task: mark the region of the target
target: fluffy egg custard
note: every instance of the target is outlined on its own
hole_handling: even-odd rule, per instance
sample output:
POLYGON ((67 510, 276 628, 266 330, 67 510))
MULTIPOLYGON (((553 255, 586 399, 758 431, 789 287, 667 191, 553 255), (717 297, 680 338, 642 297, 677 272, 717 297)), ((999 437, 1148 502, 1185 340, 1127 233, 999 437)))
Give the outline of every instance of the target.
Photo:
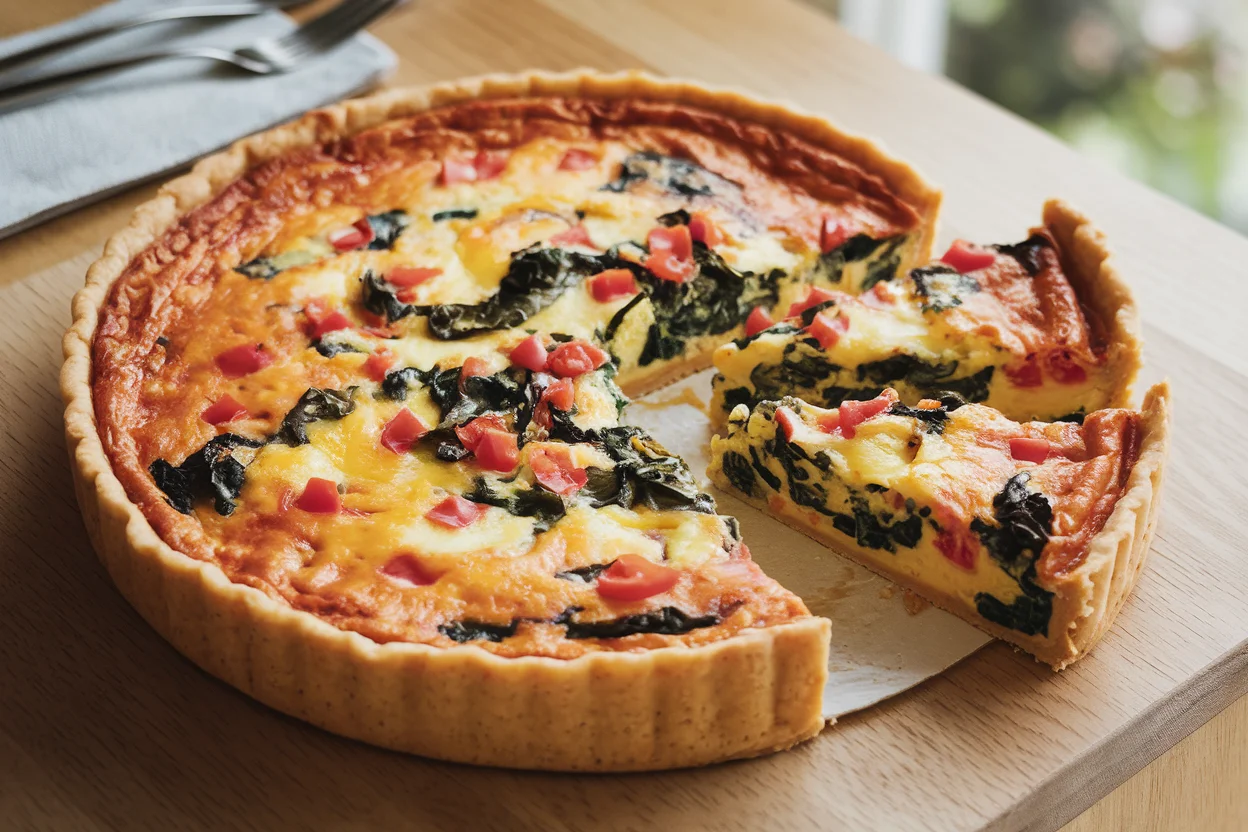
POLYGON ((1099 233, 1058 202, 1045 208, 1052 226, 1036 228, 1026 240, 1015 244, 980 247, 958 240, 938 262, 911 270, 904 278, 876 283, 869 292, 850 294, 817 286, 786 310, 784 320, 775 323, 761 310, 752 316, 745 335, 715 351, 712 413, 720 425, 734 407, 792 395, 819 406, 834 407, 847 400, 869 400, 891 387, 907 405, 952 392, 968 402, 984 403, 1017 420, 1079 420, 1097 409, 1125 405, 1140 357, 1133 305, 1104 297, 1118 291, 1101 258, 1074 257, 1055 239, 1063 220, 1075 223, 1084 236, 1099 233))

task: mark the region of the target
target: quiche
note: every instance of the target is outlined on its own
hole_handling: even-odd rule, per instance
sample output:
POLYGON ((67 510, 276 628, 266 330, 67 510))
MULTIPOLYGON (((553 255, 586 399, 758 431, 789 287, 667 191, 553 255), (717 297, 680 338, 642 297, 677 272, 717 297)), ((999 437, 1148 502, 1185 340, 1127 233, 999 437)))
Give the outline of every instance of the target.
POLYGON ((981 247, 959 240, 935 263, 916 268, 896 280, 878 280, 869 292, 854 294, 813 285, 807 296, 791 304, 777 324, 763 306, 753 313, 745 336, 715 351, 712 411, 720 425, 735 406, 793 395, 818 406, 835 407, 843 401, 871 399, 890 387, 906 405, 952 392, 969 402, 982 402, 1017 420, 1076 420, 1098 409, 1125 405, 1141 359, 1136 307, 1111 263, 1103 235, 1069 205, 1055 199, 1044 206, 1044 224, 1019 243, 981 247))
MULTIPOLYGON (((689 466, 622 416, 629 398, 710 365, 713 352, 759 319, 826 292, 844 299, 907 291, 913 271, 929 260, 940 194, 906 165, 822 120, 727 92, 637 74, 497 76, 350 101, 239 143, 162 189, 107 246, 75 300, 62 373, 67 439, 86 528, 119 590, 160 633, 201 667, 273 707, 343 735, 436 758, 510 767, 590 771, 661 769, 752 756, 790 747, 820 731, 831 626, 756 566, 734 518, 721 515, 689 466)), ((1079 279, 1117 285, 1069 264, 1095 255, 1098 242, 1062 215, 1047 224, 1070 284, 1090 313, 1086 334, 1069 333, 1092 357, 1131 353, 1129 296, 1079 286, 1079 279), (1124 332, 1105 327, 1123 309, 1124 332)), ((1136 556, 1145 546, 1152 496, 1128 486, 1094 542, 1112 534, 1136 556)), ((1074 455, 1092 417, 1052 440, 1074 455)), ((1125 426, 1117 470, 1135 477, 1147 455, 1131 466, 1125 426)), ((970 275, 987 288, 1014 274, 970 275)), ((993 583, 993 595, 1008 606, 1017 598, 993 583)), ((1043 281, 1059 282, 1047 253, 1043 281)))
POLYGON ((166 187, 107 248, 75 302, 75 323, 66 340, 67 433, 88 528, 118 588, 157 629, 199 665, 268 704, 339 733, 437 758, 525 768, 624 770, 694 765, 785 748, 820 731, 830 625, 756 567, 733 519, 721 516, 688 467, 645 432, 620 421, 627 397, 708 365, 712 349, 740 333, 752 309, 790 303, 814 285, 865 286, 927 260, 940 195, 906 166, 820 120, 732 94, 632 74, 496 77, 349 102, 239 144, 166 187))
POLYGON ((892 387, 869 401, 847 400, 835 409, 821 408, 791 397, 733 408, 725 436, 713 438, 709 473, 714 482, 952 613, 1060 669, 1084 655, 1108 628, 1139 574, 1154 519, 1149 497, 1159 488, 1167 442, 1169 389, 1163 382, 1147 392, 1141 412, 1116 408, 1093 411, 1079 422, 1016 422, 984 404, 969 404, 955 394, 906 406, 892 387))

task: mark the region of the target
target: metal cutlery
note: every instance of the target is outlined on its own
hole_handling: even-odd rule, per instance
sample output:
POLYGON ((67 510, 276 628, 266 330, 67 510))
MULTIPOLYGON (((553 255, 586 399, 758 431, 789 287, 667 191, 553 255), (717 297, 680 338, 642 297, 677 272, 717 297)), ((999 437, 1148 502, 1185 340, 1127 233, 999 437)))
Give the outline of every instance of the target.
POLYGON ((257 15, 269 11, 303 4, 309 0, 255 0, 248 2, 192 6, 178 6, 143 10, 121 19, 97 25, 84 30, 53 39, 0 58, 0 72, 28 62, 123 31, 153 23, 179 20, 232 18, 257 15))
POLYGON ((331 49, 348 39, 386 13, 403 4, 407 0, 343 0, 343 2, 281 37, 263 39, 234 50, 203 46, 178 47, 148 51, 136 55, 98 60, 78 67, 44 73, 24 74, 16 84, 0 89, 0 115, 60 96, 77 87, 79 83, 103 74, 157 61, 176 59, 206 59, 224 63, 255 75, 267 75, 288 72, 306 60, 331 49))

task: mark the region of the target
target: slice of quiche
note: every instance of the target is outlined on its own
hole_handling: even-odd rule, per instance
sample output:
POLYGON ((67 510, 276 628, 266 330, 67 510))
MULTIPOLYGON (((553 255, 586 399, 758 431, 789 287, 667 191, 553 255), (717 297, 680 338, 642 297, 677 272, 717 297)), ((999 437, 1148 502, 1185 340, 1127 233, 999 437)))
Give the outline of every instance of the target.
POLYGON ((988 406, 962 403, 956 396, 904 405, 892 389, 869 401, 848 400, 835 409, 818 408, 791 397, 732 410, 726 436, 713 438, 710 477, 720 486, 942 607, 1059 669, 1082 657, 1107 629, 1134 583, 1149 547, 1167 439, 1169 390, 1161 383, 1148 392, 1141 412, 1110 408, 1089 413, 1081 423, 1016 423, 988 406))
POLYGON ((761 307, 752 314, 746 335, 715 352, 712 412, 721 422, 735 406, 793 395, 818 406, 835 407, 843 401, 871 399, 891 387, 907 405, 952 392, 968 401, 988 404, 1013 419, 1078 419, 1095 410, 1125 404, 1141 359, 1137 311, 1111 263, 1102 235, 1084 217, 1059 200, 1045 205, 1044 224, 1021 243, 980 248, 958 240, 938 262, 910 271, 907 279, 877 283, 870 292, 855 296, 814 286, 803 299, 789 306, 785 320, 775 324, 761 307))

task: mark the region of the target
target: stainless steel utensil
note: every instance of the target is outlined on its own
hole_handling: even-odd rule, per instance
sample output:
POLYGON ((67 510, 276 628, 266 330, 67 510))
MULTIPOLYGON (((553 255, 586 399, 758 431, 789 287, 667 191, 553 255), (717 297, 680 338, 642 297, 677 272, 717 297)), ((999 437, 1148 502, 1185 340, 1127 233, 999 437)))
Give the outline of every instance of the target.
POLYGON ((100 24, 81 31, 59 37, 0 58, 0 71, 4 71, 31 61, 123 31, 152 23, 188 19, 210 19, 243 17, 257 15, 269 11, 293 6, 308 2, 308 0, 253 0, 249 2, 194 6, 180 6, 142 10, 122 19, 100 24))
POLYGON ((343 2, 284 36, 276 38, 266 38, 244 47, 233 50, 199 46, 155 50, 129 56, 104 59, 74 68, 31 76, 24 73, 14 85, 0 89, 0 115, 60 96, 77 87, 79 83, 102 74, 160 60, 196 58, 219 61, 257 75, 267 75, 290 71, 303 61, 337 46, 380 17, 407 0, 344 0, 343 2))

